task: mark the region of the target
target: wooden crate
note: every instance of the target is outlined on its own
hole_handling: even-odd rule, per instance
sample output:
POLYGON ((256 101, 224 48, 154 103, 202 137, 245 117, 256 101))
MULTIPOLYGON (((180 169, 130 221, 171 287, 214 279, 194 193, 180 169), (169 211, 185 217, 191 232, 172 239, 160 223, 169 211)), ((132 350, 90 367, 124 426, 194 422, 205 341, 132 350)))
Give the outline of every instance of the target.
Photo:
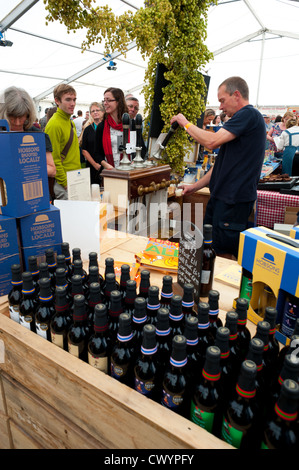
POLYGON ((8 303, 3 297, 0 302, 0 339, 4 345, 4 362, 0 364, 0 448, 21 448, 77 449, 86 448, 97 449, 231 449, 232 447, 193 423, 145 397, 94 368, 8 318, 8 303))

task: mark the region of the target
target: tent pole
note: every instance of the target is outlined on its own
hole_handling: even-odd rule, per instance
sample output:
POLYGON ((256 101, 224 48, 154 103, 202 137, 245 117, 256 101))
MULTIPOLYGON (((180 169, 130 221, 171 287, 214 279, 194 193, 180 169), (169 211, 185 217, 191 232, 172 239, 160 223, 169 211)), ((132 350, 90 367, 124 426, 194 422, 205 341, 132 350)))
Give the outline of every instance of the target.
POLYGON ((265 38, 265 32, 263 32, 263 37, 262 41, 261 54, 259 72, 258 83, 257 92, 256 103, 256 107, 258 107, 259 102, 259 98, 260 84, 262 71, 263 61, 264 52, 265 38))

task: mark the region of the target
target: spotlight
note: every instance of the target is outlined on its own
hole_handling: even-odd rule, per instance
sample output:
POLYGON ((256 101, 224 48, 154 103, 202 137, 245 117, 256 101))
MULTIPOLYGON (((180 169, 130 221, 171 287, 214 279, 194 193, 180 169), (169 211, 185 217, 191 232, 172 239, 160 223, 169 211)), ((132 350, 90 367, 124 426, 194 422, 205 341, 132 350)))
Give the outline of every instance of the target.
POLYGON ((110 59, 109 64, 107 67, 108 70, 117 70, 117 67, 115 62, 111 60, 110 59))
POLYGON ((2 33, 0 31, 0 46, 5 47, 9 46, 10 47, 14 44, 11 41, 7 40, 5 40, 2 33))

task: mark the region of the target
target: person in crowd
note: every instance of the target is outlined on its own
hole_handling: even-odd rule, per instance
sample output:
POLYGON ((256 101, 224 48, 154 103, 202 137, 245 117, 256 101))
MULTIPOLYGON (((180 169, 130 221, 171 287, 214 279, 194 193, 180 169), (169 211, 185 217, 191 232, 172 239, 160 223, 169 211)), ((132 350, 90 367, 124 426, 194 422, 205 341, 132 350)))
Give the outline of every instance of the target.
POLYGON ((96 102, 92 102, 89 108, 92 118, 92 122, 87 121, 86 126, 82 132, 82 141, 81 145, 82 153, 86 161, 86 167, 90 167, 90 178, 91 184, 100 184, 99 174, 102 167, 100 162, 96 161, 96 157, 94 153, 95 145, 95 139, 97 126, 102 122, 105 112, 104 106, 100 103, 96 102))
POLYGON ((77 137, 79 138, 80 134, 81 134, 82 130, 83 123, 85 120, 83 116, 83 114, 81 110, 78 110, 78 116, 73 120, 76 128, 77 137))
POLYGON ((203 125, 202 128, 205 129, 206 129, 206 126, 208 126, 212 124, 214 119, 216 115, 215 111, 212 109, 206 109, 204 113, 203 125))
MULTIPOLYGON (((139 111, 139 100, 135 97, 133 95, 129 94, 130 95, 126 95, 125 99, 127 104, 129 116, 130 116, 130 128, 131 132, 136 130, 135 125, 135 119, 139 111)), ((144 159, 146 152, 146 146, 144 142, 142 134, 141 135, 141 157, 144 159)), ((132 153, 131 158, 135 158, 136 152, 132 153)))
POLYGON ((122 157, 122 150, 119 149, 119 143, 122 138, 123 132, 122 117, 124 113, 128 113, 128 109, 122 89, 110 87, 104 93, 104 98, 103 103, 105 110, 105 115, 103 120, 96 128, 94 159, 101 164, 104 169, 112 169, 118 166, 122 157))
POLYGON ((53 115, 55 112, 56 114, 57 108, 57 106, 52 106, 54 107, 48 108, 47 113, 47 119, 46 124, 53 115))
POLYGON ((269 115, 265 114, 263 114, 264 121, 265 125, 266 133, 266 140, 265 149, 268 150, 270 145, 268 139, 267 140, 268 133, 270 130, 272 125, 271 123, 271 119, 269 115))
POLYGON ((177 121, 193 139, 205 146, 214 149, 220 147, 214 166, 200 179, 192 185, 182 184, 183 194, 188 194, 208 186, 210 190, 210 198, 206 208, 204 223, 213 225, 213 246, 217 255, 233 258, 237 258, 240 232, 247 228, 248 220, 257 196, 257 187, 260 176, 265 153, 266 132, 262 114, 249 103, 249 90, 246 81, 240 77, 230 77, 220 84, 218 90, 218 99, 220 103, 220 108, 230 119, 215 133, 204 130, 189 122, 183 114, 172 116, 171 123, 177 121))
POLYGON ((221 123, 222 125, 229 120, 229 117, 225 114, 227 113, 222 112, 220 115, 221 123))
POLYGON ((68 84, 60 84, 54 88, 54 99, 57 106, 57 110, 49 120, 44 131, 49 134, 53 148, 53 157, 56 168, 56 173, 54 187, 55 199, 68 199, 67 188, 67 172, 80 169, 81 167, 79 145, 75 126, 72 120, 70 119, 73 114, 76 103, 76 90, 68 84))
POLYGON ((220 115, 216 115, 214 119, 213 120, 213 124, 216 126, 220 126, 222 125, 221 120, 221 119, 220 115))
POLYGON ((39 123, 40 125, 42 130, 44 130, 47 122, 47 113, 49 108, 46 108, 45 111, 45 115, 40 119, 39 123))
POLYGON ((275 137, 279 137, 284 130, 286 130, 286 126, 287 120, 293 117, 294 116, 292 112, 287 111, 282 117, 281 122, 274 123, 273 125, 270 129, 267 134, 267 139, 270 143, 269 144, 269 150, 271 151, 278 152, 274 139, 275 137))
POLYGON ((293 164, 295 153, 299 151, 299 131, 298 118, 293 114, 292 118, 289 118, 286 122, 286 129, 281 134, 277 143, 277 147, 278 151, 283 151, 282 164, 282 174, 286 173, 293 177, 293 164))
MULTIPOLYGON (((0 119, 4 119, 8 121, 10 131, 19 132, 43 132, 34 125, 36 114, 34 102, 26 90, 12 86, 8 88, 4 91, 4 102, 0 106, 0 119)), ((52 145, 48 134, 44 133, 45 137, 46 153, 47 173, 49 177, 54 177, 56 174, 56 168, 53 160, 52 151, 52 145)))

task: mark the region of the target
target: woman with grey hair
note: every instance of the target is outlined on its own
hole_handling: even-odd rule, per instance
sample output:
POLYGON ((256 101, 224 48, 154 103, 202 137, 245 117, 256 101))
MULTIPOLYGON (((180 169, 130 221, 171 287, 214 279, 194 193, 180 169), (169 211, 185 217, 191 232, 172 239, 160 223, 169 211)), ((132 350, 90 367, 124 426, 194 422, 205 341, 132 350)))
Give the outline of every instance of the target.
POLYGON ((86 161, 86 167, 90 168, 90 178, 91 184, 101 184, 100 171, 102 167, 95 154, 94 147, 95 149, 95 139, 97 126, 102 122, 105 113, 105 109, 102 103, 96 102, 92 102, 89 107, 90 115, 89 121, 84 126, 81 145, 82 153, 86 161))
MULTIPOLYGON (((28 93, 24 89, 11 86, 4 91, 3 98, 0 102, 0 119, 4 119, 8 121, 10 131, 15 132, 41 132, 38 128, 33 125, 36 118, 36 112, 34 102, 28 93)), ((46 151, 47 171, 49 177, 55 177, 56 173, 56 169, 52 155, 52 147, 49 135, 45 134, 46 151)))

